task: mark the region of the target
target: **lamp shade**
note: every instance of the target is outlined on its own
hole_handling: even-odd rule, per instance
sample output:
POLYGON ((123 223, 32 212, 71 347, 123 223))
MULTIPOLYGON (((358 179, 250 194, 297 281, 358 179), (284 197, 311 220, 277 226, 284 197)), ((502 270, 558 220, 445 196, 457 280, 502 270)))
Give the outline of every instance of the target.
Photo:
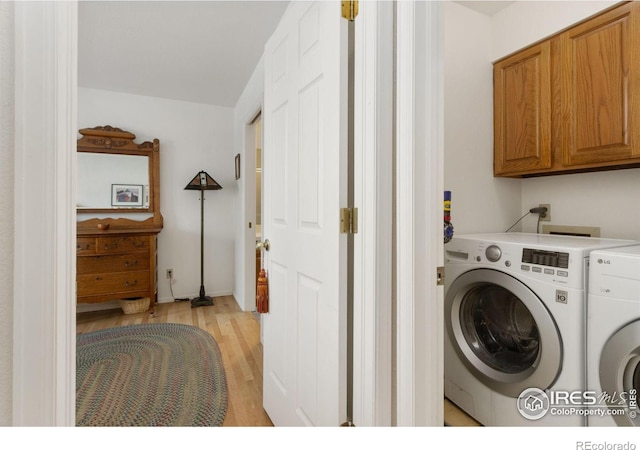
POLYGON ((184 188, 186 190, 219 190, 223 187, 217 182, 205 171, 199 171, 196 175, 184 188))

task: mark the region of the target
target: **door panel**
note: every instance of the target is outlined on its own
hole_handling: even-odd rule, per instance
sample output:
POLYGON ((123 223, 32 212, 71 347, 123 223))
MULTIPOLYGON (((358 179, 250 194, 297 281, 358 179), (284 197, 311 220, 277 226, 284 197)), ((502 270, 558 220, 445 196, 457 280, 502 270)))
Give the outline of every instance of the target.
POLYGON ((265 164, 264 181, 265 193, 263 238, 271 241, 271 250, 265 254, 270 290, 269 313, 264 316, 264 408, 276 426, 312 425, 339 426, 346 418, 346 237, 339 234, 339 209, 346 199, 346 39, 346 24, 340 16, 340 2, 314 2, 292 2, 265 50, 265 93, 264 112, 265 164))
POLYGON ((498 175, 542 169, 551 167, 551 92, 550 88, 551 66, 550 44, 546 42, 504 60, 494 66, 494 134, 494 173, 498 175))
POLYGON ((628 4, 562 34, 561 38, 563 53, 562 65, 564 120, 562 124, 565 156, 564 164, 568 166, 612 161, 638 157, 640 153, 637 144, 639 128, 633 119, 640 107, 640 96, 638 92, 638 77, 633 73, 639 57, 640 34, 638 30, 639 11, 637 5, 628 4))

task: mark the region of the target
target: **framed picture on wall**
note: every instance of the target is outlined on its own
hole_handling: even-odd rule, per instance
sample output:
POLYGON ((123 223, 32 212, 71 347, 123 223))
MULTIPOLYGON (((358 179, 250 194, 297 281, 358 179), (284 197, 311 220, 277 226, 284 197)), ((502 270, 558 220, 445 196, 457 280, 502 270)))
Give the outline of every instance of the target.
POLYGON ((240 154, 237 154, 235 157, 235 178, 236 180, 240 179, 241 174, 240 170, 240 158, 241 158, 240 154))
POLYGON ((143 185, 119 184, 112 184, 112 192, 111 196, 112 200, 111 202, 112 206, 127 207, 142 207, 144 198, 143 194, 143 185))

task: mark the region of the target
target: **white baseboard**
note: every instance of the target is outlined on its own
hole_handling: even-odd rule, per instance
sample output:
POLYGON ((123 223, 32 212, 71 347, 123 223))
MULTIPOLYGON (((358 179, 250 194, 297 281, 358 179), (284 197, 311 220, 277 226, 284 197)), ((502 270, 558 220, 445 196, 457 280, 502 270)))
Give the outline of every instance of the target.
MULTIPOLYGON (((163 297, 158 299, 158 303, 171 303, 175 301, 174 299, 181 298, 187 298, 191 299, 198 296, 200 293, 193 293, 186 295, 175 295, 175 297, 163 297)), ((206 295, 212 297, 233 296, 233 291, 215 291, 213 292, 206 292, 206 295)))
MULTIPOLYGON (((79 303, 76 307, 76 312, 79 313, 108 310, 113 309, 119 309, 121 305, 116 301, 108 301, 110 302, 98 303, 79 303)), ((218 291, 211 293, 207 292, 207 296, 217 297, 233 295, 232 291, 218 291)), ((158 303, 170 303, 174 302, 174 298, 169 297, 158 298, 158 303)), ((194 293, 186 296, 176 296, 175 298, 187 298, 191 299, 198 296, 198 293, 194 293)))

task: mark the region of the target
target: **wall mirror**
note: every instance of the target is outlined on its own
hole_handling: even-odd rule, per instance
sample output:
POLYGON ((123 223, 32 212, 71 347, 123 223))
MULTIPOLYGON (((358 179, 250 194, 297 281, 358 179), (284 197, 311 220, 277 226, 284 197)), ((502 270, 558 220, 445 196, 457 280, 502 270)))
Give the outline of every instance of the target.
POLYGON ((79 211, 102 209, 132 209, 139 208, 148 211, 149 207, 149 156, 81 152, 77 156, 78 175, 77 206, 79 211))
POLYGON ((108 125, 91 128, 86 128, 79 131, 82 136, 77 143, 78 156, 77 161, 78 174, 77 203, 77 212, 85 217, 87 213, 104 214, 111 214, 115 216, 133 218, 134 213, 145 213, 150 219, 142 222, 155 226, 161 226, 159 176, 159 140, 147 141, 139 144, 134 141, 136 136, 132 133, 108 125))

